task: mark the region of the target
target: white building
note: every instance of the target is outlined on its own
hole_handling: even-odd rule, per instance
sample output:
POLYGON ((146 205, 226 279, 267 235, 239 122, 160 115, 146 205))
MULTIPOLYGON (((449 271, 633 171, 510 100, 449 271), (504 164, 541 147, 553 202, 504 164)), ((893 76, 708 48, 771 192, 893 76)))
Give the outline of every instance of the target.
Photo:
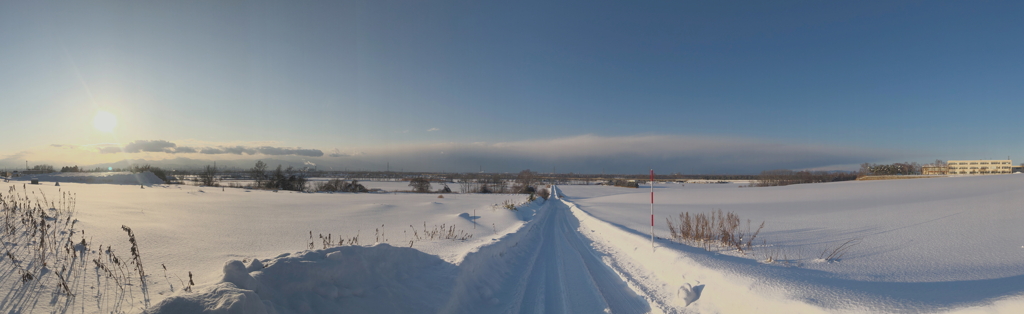
POLYGON ((1013 169, 1013 165, 1011 160, 950 160, 947 162, 948 170, 948 174, 1006 174, 1011 173, 1013 169))

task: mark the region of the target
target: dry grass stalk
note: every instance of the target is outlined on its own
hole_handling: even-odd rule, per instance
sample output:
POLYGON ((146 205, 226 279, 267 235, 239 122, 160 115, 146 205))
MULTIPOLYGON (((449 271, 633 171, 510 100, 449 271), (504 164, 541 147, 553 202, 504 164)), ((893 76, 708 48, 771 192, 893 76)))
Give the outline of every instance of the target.
POLYGON ((860 243, 862 239, 856 238, 852 238, 835 247, 827 247, 823 250, 819 256, 819 258, 828 262, 833 262, 841 259, 847 252, 850 248, 860 243))
POLYGON ((731 212, 725 213, 721 209, 708 213, 697 213, 692 215, 688 212, 681 212, 677 219, 666 218, 671 238, 681 243, 685 243, 701 247, 707 250, 711 250, 712 246, 728 247, 741 252, 748 250, 752 247, 752 243, 764 226, 764 221, 755 232, 751 233, 749 219, 746 233, 740 230, 741 221, 738 214, 731 212))

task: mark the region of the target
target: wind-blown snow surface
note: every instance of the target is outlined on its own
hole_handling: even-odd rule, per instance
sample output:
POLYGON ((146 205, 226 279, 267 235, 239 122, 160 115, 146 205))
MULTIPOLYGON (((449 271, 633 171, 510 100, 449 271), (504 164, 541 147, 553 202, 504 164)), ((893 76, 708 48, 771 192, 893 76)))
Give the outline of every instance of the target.
MULTIPOLYGON (((79 216, 88 232, 107 243, 126 242, 118 226, 125 223, 136 230, 154 291, 152 313, 499 313, 514 312, 715 313, 866 313, 893 312, 1020 313, 1024 305, 1024 213, 1017 207, 1024 202, 1024 175, 1005 175, 888 181, 849 182, 765 188, 740 188, 736 185, 656 184, 657 241, 652 249, 649 236, 649 190, 596 186, 561 186, 562 198, 534 204, 516 212, 491 207, 512 195, 450 195, 438 200, 435 194, 311 194, 172 186, 141 189, 130 186, 68 184, 78 195, 79 216), (664 217, 684 211, 705 212, 714 209, 728 210, 767 226, 758 237, 767 243, 744 255, 726 250, 707 251, 668 241, 664 217), (422 241, 407 249, 403 230, 423 229, 422 220, 428 224, 454 223, 461 230, 475 230, 471 241, 422 241), (174 277, 166 281, 151 265, 166 263, 170 273, 195 272, 199 286, 191 293, 184 293, 174 277), (360 245, 322 249, 317 234, 330 232, 351 238, 353 229, 360 230, 360 245), (817 260, 820 251, 852 238, 861 239, 841 260, 829 263, 817 260), (389 244, 373 245, 373 229, 384 223, 389 244), (311 229, 317 250, 305 251, 311 229), (785 262, 763 263, 765 253, 785 262)), ((47 308, 41 295, 35 307, 22 313, 47 308)))

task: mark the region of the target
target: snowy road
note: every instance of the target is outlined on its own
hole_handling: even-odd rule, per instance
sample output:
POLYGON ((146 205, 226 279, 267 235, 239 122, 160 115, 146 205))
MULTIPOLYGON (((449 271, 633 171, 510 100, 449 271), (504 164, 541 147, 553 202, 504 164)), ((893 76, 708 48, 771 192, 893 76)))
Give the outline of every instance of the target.
POLYGON ((541 234, 535 255, 528 261, 532 266, 525 275, 524 280, 519 286, 522 290, 521 299, 516 301, 520 306, 517 312, 524 313, 597 313, 607 311, 611 313, 644 313, 650 311, 647 302, 635 294, 600 258, 590 247, 587 240, 578 232, 578 220, 569 214, 569 208, 559 200, 553 200, 541 215, 538 227, 541 234))
POLYGON ((561 200, 552 198, 540 208, 536 217, 518 234, 519 238, 509 238, 469 256, 461 266, 462 273, 457 281, 465 293, 456 293, 448 307, 449 312, 469 313, 648 313, 651 309, 647 301, 636 293, 610 268, 602 261, 601 254, 590 247, 590 241, 579 232, 579 221, 570 213, 569 206, 561 200))

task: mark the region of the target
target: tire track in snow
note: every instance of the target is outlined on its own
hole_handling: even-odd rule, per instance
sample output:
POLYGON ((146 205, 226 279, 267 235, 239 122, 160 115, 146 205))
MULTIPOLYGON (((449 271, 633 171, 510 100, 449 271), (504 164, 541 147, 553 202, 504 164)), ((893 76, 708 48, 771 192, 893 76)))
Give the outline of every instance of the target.
POLYGON ((601 259, 600 254, 591 247, 589 242, 578 230, 579 222, 569 211, 569 206, 553 197, 543 205, 537 216, 518 232, 467 256, 460 268, 462 272, 456 280, 455 293, 443 312, 454 313, 645 313, 652 311, 645 298, 638 295, 601 259))

